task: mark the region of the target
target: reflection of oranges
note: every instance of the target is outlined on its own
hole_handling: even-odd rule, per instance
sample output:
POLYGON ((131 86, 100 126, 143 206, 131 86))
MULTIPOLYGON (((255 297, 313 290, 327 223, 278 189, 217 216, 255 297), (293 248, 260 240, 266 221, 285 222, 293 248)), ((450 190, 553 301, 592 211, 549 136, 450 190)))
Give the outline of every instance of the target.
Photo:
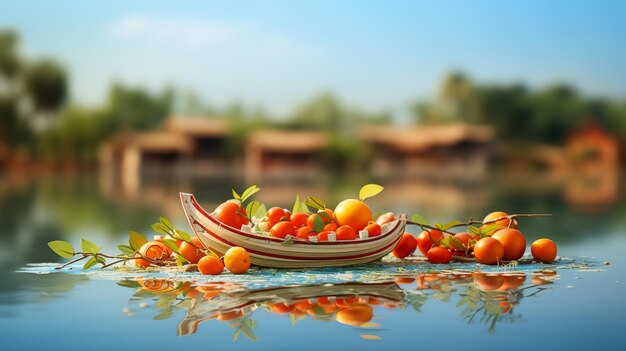
POLYGON ((474 282, 481 290, 486 291, 490 291, 499 289, 503 285, 505 280, 504 280, 503 276, 499 275, 491 275, 481 274, 475 278, 474 282))
POLYGON ((174 290, 172 282, 162 279, 147 279, 145 280, 141 279, 136 280, 143 290, 154 292, 165 292, 174 290))
POLYGON ((539 239, 533 242, 531 246, 531 252, 535 260, 539 262, 551 262, 555 260, 557 253, 557 249, 556 245, 552 240, 543 238, 544 239, 539 239))
POLYGON ((504 254, 502 259, 507 260, 516 260, 520 259, 523 255, 525 251, 526 247, 526 241, 522 233, 515 229, 501 229, 492 235, 492 239, 493 238, 501 242, 504 248, 504 254))
POLYGON ((240 274, 246 272, 249 268, 251 263, 250 258, 248 252, 244 248, 240 247, 232 247, 228 249, 224 256, 224 263, 227 269, 232 273, 236 274, 240 274))
POLYGON ((340 226, 348 225, 356 231, 359 231, 366 227, 371 220, 372 222, 372 212, 368 206, 362 201, 354 199, 347 199, 338 204, 334 212, 335 219, 340 226))
POLYGON ((500 291, 505 291, 519 288, 523 285, 526 279, 526 275, 504 275, 503 277, 504 281, 502 285, 497 289, 500 291))
POLYGON ((501 242, 491 237, 485 237, 477 242, 474 248, 474 254, 476 259, 479 263, 486 264, 497 264, 501 261, 504 254, 504 247, 501 242))
POLYGON ((223 272, 224 266, 220 260, 220 259, 212 255, 208 255, 201 258, 198 263, 198 269, 202 275, 218 275, 223 272))
POLYGON ((373 309, 371 306, 364 304, 359 304, 342 309, 336 313, 336 318, 337 322, 348 325, 355 326, 360 326, 365 323, 370 321, 373 317, 373 309))
POLYGON ((218 320, 223 321, 227 321, 237 319, 243 317, 244 315, 243 311, 241 309, 237 309, 235 310, 221 313, 215 318, 218 320))

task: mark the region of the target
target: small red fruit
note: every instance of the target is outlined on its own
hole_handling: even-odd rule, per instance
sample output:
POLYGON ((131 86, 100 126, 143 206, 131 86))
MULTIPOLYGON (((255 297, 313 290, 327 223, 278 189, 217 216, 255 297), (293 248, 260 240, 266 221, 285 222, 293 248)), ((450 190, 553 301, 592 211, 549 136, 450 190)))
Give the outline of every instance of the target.
POLYGON ((287 235, 290 235, 295 236, 295 230, 294 225, 289 222, 283 221, 277 223, 271 228, 270 233, 271 236, 284 239, 287 235))
POLYGON ((346 225, 339 227, 336 231, 336 236, 337 240, 355 240, 356 238, 356 231, 351 227, 347 225, 346 225))
POLYGON ((225 224, 234 228, 239 229, 245 224, 249 224, 249 219, 245 217, 246 215, 245 209, 237 202, 233 201, 227 201, 218 206, 214 212, 216 219, 225 224))
POLYGON ((394 256, 400 258, 404 258, 408 256, 414 252, 417 246, 417 242, 415 238, 412 234, 408 233, 404 233, 401 239, 397 245, 392 252, 394 256))
POLYGON ((451 251, 443 247, 432 247, 427 253, 427 258, 430 263, 435 264, 446 264, 450 262, 452 257, 451 251))
POLYGON ((306 225, 309 215, 306 213, 295 213, 290 216, 290 217, 289 221, 295 226, 293 227, 299 228, 306 225))
POLYGON ((281 221, 287 221, 289 218, 286 213, 284 209, 279 207, 271 207, 266 214, 267 219, 268 217, 268 222, 270 223, 270 227, 272 227, 276 224, 281 221))
POLYGON ((363 228, 368 231, 368 237, 374 237, 378 236, 382 233, 382 229, 380 224, 374 222, 363 228))
POLYGON ((429 231, 423 231, 418 235, 417 239, 417 246, 422 254, 426 256, 428 252, 432 247, 437 246, 443 237, 443 233, 439 230, 433 229, 429 231))

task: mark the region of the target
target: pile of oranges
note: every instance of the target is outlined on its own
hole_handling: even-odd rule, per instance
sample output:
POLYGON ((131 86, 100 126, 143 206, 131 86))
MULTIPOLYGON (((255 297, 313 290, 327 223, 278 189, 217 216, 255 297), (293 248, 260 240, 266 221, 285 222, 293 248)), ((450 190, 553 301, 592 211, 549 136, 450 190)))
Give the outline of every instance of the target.
MULTIPOLYGON (((482 228, 489 226, 494 229, 486 232, 472 234, 467 232, 463 232, 452 235, 437 229, 424 230, 416 238, 406 232, 393 253, 396 257, 403 258, 407 257, 417 248, 427 258, 430 263, 449 263, 454 255, 459 256, 474 257, 478 263, 493 265, 506 261, 516 261, 523 257, 526 251, 526 238, 519 229, 517 220, 504 212, 499 211, 490 213, 484 218, 482 228)), ((548 263, 554 261, 557 255, 557 246, 551 239, 541 238, 532 243, 531 250, 534 261, 548 263)))
POLYGON ((382 233, 382 226, 386 217, 381 216, 382 220, 374 223, 371 209, 363 201, 354 199, 347 199, 338 204, 334 211, 328 208, 321 209, 314 213, 308 212, 293 213, 280 207, 273 207, 268 210, 265 217, 261 219, 257 226, 261 231, 269 234, 270 236, 283 239, 290 235, 304 240, 321 242, 335 240, 354 240, 358 238, 358 233, 363 230, 367 231, 368 237, 375 237, 382 233))

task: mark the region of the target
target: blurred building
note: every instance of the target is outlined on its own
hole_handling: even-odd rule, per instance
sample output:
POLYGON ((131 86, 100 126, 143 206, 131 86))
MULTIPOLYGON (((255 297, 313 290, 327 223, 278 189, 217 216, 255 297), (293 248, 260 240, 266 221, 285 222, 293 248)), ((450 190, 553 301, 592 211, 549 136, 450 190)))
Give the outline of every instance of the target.
POLYGON ((99 151, 100 170, 104 178, 114 183, 118 178, 127 189, 138 188, 141 177, 150 176, 206 175, 227 173, 232 170, 233 161, 226 156, 227 134, 227 123, 225 119, 191 118, 179 117, 175 116, 168 119, 160 130, 147 132, 121 132, 102 144, 99 151))
POLYGON ((386 126, 364 126, 360 129, 359 136, 361 142, 372 147, 373 157, 371 164, 371 173, 378 177, 395 176, 431 176, 439 178, 447 177, 468 179, 483 178, 487 173, 489 157, 489 146, 493 139, 494 135, 493 129, 488 126, 457 123, 451 124, 406 127, 386 126))
POLYGON ((325 133, 314 131, 259 130, 250 134, 247 140, 245 152, 245 175, 251 179, 260 178, 293 178, 308 177, 319 174, 323 169, 322 153, 328 146, 328 138, 325 133))

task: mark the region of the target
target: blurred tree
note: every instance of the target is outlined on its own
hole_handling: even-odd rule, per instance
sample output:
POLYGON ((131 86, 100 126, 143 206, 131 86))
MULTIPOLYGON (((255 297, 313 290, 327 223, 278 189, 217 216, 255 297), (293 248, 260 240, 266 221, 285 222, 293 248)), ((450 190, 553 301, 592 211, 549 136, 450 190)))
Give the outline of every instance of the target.
POLYGON ((33 131, 41 118, 47 118, 55 116, 57 110, 61 107, 67 96, 67 78, 64 69, 56 62, 46 59, 30 63, 20 56, 18 50, 19 38, 16 32, 10 29, 0 30, 0 121, 2 125, 0 132, 0 143, 5 143, 13 147, 28 148, 31 152, 33 148, 33 131))
POLYGON ((145 130, 157 128, 170 113, 173 103, 174 92, 172 88, 166 88, 160 93, 153 95, 141 88, 134 88, 126 87, 119 83, 115 83, 110 87, 107 105, 104 112, 108 123, 107 135, 121 129, 145 130))
POLYGON ((463 121, 470 123, 476 123, 481 122, 480 103, 478 96, 473 85, 469 79, 465 77, 462 73, 454 72, 445 77, 441 86, 436 100, 425 109, 426 105, 418 105, 414 107, 414 113, 417 113, 422 122, 431 124, 463 121))

